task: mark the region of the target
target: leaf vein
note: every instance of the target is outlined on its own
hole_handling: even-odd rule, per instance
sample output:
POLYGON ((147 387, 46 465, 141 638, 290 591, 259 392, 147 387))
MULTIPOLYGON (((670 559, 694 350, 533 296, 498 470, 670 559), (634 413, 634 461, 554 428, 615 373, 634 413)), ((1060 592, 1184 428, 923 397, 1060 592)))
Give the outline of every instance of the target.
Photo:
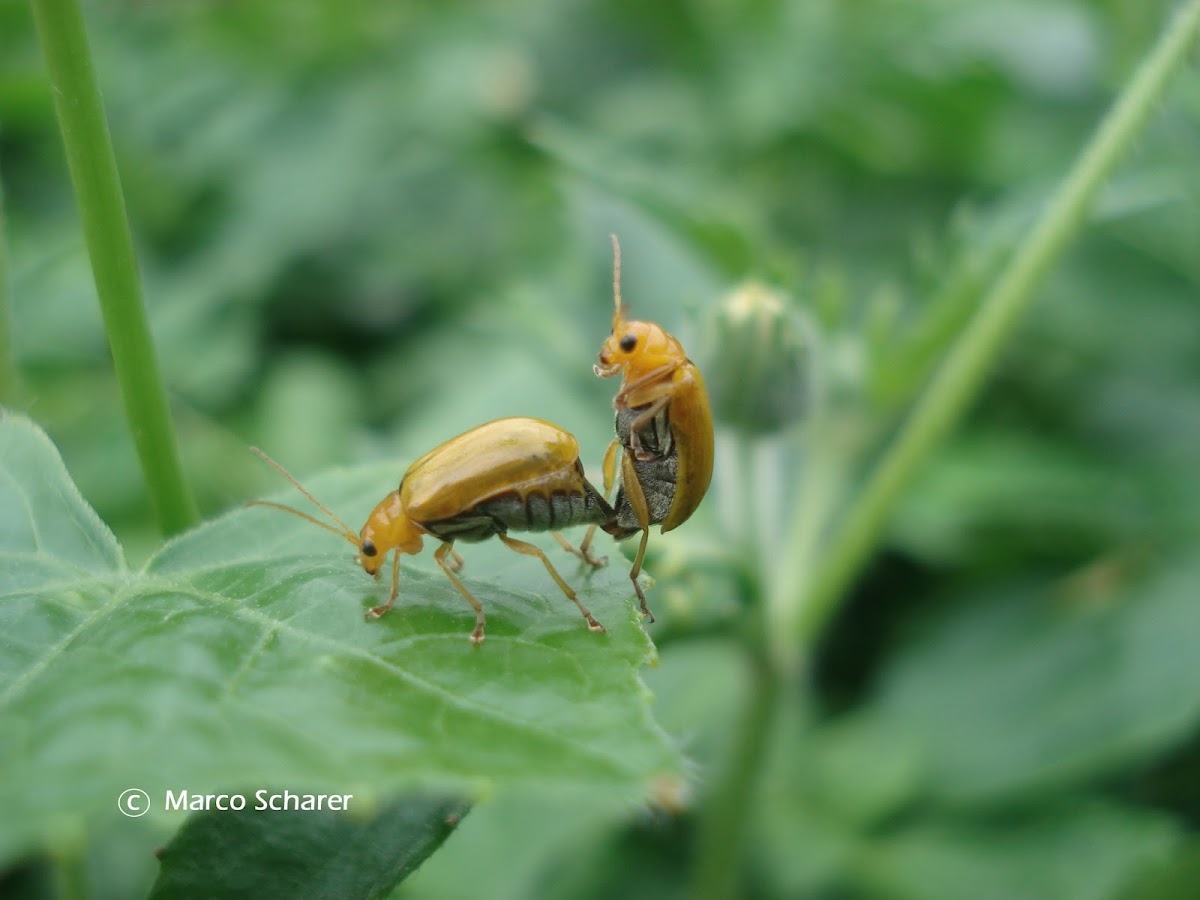
POLYGON ((346 656, 361 659, 389 673, 398 679, 441 700, 447 705, 462 711, 500 722, 516 730, 522 730, 544 737, 571 748, 580 755, 601 761, 619 771, 627 771, 627 767, 617 758, 597 752, 594 748, 530 721, 507 715, 502 711, 456 695, 443 687, 418 676, 363 648, 341 642, 327 636, 311 632, 266 615, 218 592, 203 592, 185 585, 174 585, 167 583, 163 587, 204 600, 217 600, 242 618, 266 627, 274 627, 279 631, 316 645, 331 648, 346 656))
POLYGON ((259 639, 247 653, 245 658, 237 670, 231 677, 224 696, 231 698, 235 696, 238 683, 248 674, 254 663, 264 650, 271 639, 279 631, 279 625, 264 628, 259 639))
POLYGON ((11 681, 0 697, 0 707, 6 705, 17 695, 35 678, 66 652, 75 639, 94 623, 121 604, 125 598, 122 591, 114 591, 112 598, 107 602, 96 608, 86 616, 69 632, 43 654, 26 670, 11 681))
POLYGON ((15 495, 19 496, 28 522, 35 549, 40 553, 41 547, 40 534, 29 498, 23 486, 6 470, 0 470, 7 481, 13 486, 15 495))

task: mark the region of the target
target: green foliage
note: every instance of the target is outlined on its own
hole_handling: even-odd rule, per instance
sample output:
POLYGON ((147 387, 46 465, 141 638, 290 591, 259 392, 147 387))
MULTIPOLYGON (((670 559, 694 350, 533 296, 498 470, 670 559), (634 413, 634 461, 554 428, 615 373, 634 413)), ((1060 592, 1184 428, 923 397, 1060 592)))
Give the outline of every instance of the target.
POLYGON ((1200 724, 1200 697, 1176 687, 1196 681, 1200 662, 1188 649, 1200 636, 1200 615, 1193 590, 1200 573, 1192 560, 1163 563, 1158 572, 1131 577, 1117 571, 1107 577, 1126 580, 1096 591, 1065 584, 1055 591, 1030 584, 999 591, 954 614, 895 658, 872 712, 886 718, 886 728, 906 745, 919 744, 925 757, 925 791, 932 800, 953 805, 1019 801, 1122 769, 1190 735, 1200 724))
MULTIPOLYGON (((576 432, 592 475, 611 433, 611 388, 589 372, 610 316, 608 232, 622 238, 625 301, 676 334, 726 399, 711 495, 685 527, 649 541, 659 667, 637 672, 651 648, 633 621, 621 562, 591 576, 583 595, 611 634, 596 640, 534 562, 490 545, 462 549, 489 617, 488 642, 470 654, 471 612, 427 558, 407 563, 398 610, 376 624, 359 615, 385 591, 355 570, 338 539, 268 509, 233 512, 163 548, 155 530, 111 370, 29 11, 19 0, 0 0, 0 174, 6 183, 12 340, 26 404, 130 562, 53 465, 0 484, 0 524, 27 495, 40 533, 56 535, 54 557, 0 556, 0 670, 25 671, 82 619, 113 604, 0 707, 5 860, 0 890, 37 883, 45 894, 127 897, 145 893, 181 815, 119 820, 111 805, 129 777, 174 778, 220 790, 262 779, 304 791, 351 781, 383 816, 399 790, 447 788, 477 801, 462 826, 394 896, 507 897, 697 896, 698 848, 731 804, 744 839, 717 867, 749 896, 935 900, 962 896, 1083 899, 1193 896, 1200 801, 1194 547, 1200 534, 1199 201, 1195 177, 1200 84, 1193 66, 1177 77, 1041 288, 955 436, 931 452, 891 512, 878 554, 860 566, 815 647, 797 647, 791 596, 828 562, 831 535, 1092 131, 1178 3, 1126 0, 871 3, 505 4, 271 3, 167 5, 88 2, 88 25, 188 478, 208 518, 282 486, 244 447, 267 448, 354 524, 415 456, 496 415, 541 415, 576 432), (722 334, 705 331, 738 284, 761 283, 806 324, 805 419, 765 438, 729 426, 775 396, 736 397, 740 368, 722 373, 722 334), (434 741, 436 704, 400 673, 538 722, 528 734, 468 714, 464 743, 434 741), (795 666, 762 704, 763 657, 795 666), (753 782, 728 805, 731 761, 749 758, 753 782), (220 693, 261 638, 265 643, 238 683, 250 707, 220 693), (277 711, 283 698, 323 717, 325 730, 277 711), (127 690, 109 704, 88 700, 115 685, 127 690), (761 742, 745 736, 763 706, 761 742)), ((218 818, 195 825, 219 840, 235 833, 218 818)))
MULTIPOLYGON (((628 577, 619 563, 590 576, 579 593, 610 630, 604 637, 589 633, 573 604, 548 593, 549 578, 536 561, 510 554, 468 552, 468 581, 490 612, 487 642, 475 649, 467 640, 474 614, 441 574, 404 566, 400 607, 379 622, 363 620, 363 609, 379 600, 380 589, 357 573, 331 536, 297 519, 264 508, 237 511, 172 541, 140 571, 127 570, 115 539, 80 497, 47 439, 26 420, 9 414, 0 420, 3 555, 3 729, 0 733, 0 799, 10 812, 0 830, 0 857, 6 860, 40 843, 57 844, 64 834, 119 826, 115 798, 132 785, 151 795, 154 815, 163 815, 166 790, 212 793, 274 787, 350 793, 367 808, 400 789, 439 786, 475 795, 494 786, 527 782, 592 786, 632 800, 681 773, 679 758, 648 713, 646 692, 636 673, 652 651, 629 603, 628 577)), ((375 466, 315 480, 312 488, 338 507, 369 507, 390 472, 375 466)))
POLYGON ((897 838, 882 841, 864 856, 862 882, 867 889, 887 897, 950 900, 968 895, 990 900, 1018 897, 1040 900, 1068 897, 1092 900, 1113 896, 1138 868, 1159 857, 1171 843, 1172 827, 1160 817, 1100 806, 1048 810, 1029 819, 985 824, 958 821, 931 828, 913 828, 897 838), (1086 853, 1087 866, 1071 864, 1086 853))
POLYGON ((0 404, 13 404, 17 400, 19 388, 17 369, 13 355, 13 347, 10 321, 11 317, 8 287, 9 278, 8 265, 7 230, 5 216, 5 200, 2 181, 0 181, 0 404))
POLYGON ((383 897, 442 844, 470 808, 468 803, 443 797, 407 796, 391 802, 375 816, 355 818, 332 812, 258 811, 201 813, 188 821, 162 853, 162 871, 149 897, 158 899, 203 897, 215 899, 285 894, 291 898, 383 897))

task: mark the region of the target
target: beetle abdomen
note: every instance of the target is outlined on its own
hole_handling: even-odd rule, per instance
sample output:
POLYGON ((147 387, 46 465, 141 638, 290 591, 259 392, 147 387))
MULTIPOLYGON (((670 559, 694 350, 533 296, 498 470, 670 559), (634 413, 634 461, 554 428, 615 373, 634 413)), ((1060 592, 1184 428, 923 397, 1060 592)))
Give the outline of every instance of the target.
MULTIPOLYGON (((676 495, 678 472, 678 456, 671 434, 665 408, 639 431, 639 437, 642 451, 656 455, 654 459, 646 461, 633 460, 633 464, 648 507, 650 524, 661 524, 670 513, 676 495)), ((622 485, 618 491, 614 505, 618 530, 608 532, 618 538, 640 530, 636 514, 622 485)), ((633 420, 642 412, 636 408, 619 409, 615 418, 615 428, 625 452, 631 452, 631 428, 633 420)))
MULTIPOLYGON (((647 503, 649 518, 647 524, 661 524, 664 532, 671 530, 690 517, 707 490, 712 468, 711 421, 687 444, 677 441, 670 417, 674 406, 667 405, 637 431, 638 447, 636 451, 633 442, 633 424, 647 407, 617 407, 615 430, 624 452, 631 458, 647 503), (654 459, 640 460, 640 456, 652 455, 654 459), (702 444, 703 435, 707 435, 707 447, 702 444)), ((640 528, 636 514, 624 493, 623 484, 615 503, 619 531, 608 531, 618 538, 640 528)), ((691 380, 703 395, 703 385, 698 372, 689 369, 691 380)), ((707 399, 696 408, 707 416, 707 399)))
MULTIPOLYGON (((678 457, 674 454, 645 462, 634 460, 633 464, 649 511, 649 524, 657 524, 666 520, 674 502, 677 487, 678 457)), ((618 491, 614 506, 619 533, 610 530, 609 533, 619 538, 640 530, 636 514, 622 485, 618 491)))
MULTIPOLYGON (((676 450, 670 429, 667 408, 664 408, 648 423, 639 431, 639 439, 642 450, 657 457, 676 456, 676 450)), ((631 449, 632 445, 631 431, 633 421, 644 412, 644 408, 635 408, 623 407, 616 412, 614 424, 617 437, 625 449, 631 449)))
POLYGON ((469 542, 477 542, 506 531, 535 532, 559 530, 581 525, 609 525, 614 517, 613 509, 587 482, 581 491, 564 491, 545 494, 533 492, 523 495, 515 491, 491 498, 452 518, 433 523, 422 523, 422 527, 442 539, 469 542))
POLYGON ((480 505, 478 509, 487 513, 513 530, 535 532, 564 529, 579 525, 602 524, 612 519, 612 511, 597 493, 586 491, 579 492, 544 494, 531 493, 522 498, 515 493, 495 498, 480 505))

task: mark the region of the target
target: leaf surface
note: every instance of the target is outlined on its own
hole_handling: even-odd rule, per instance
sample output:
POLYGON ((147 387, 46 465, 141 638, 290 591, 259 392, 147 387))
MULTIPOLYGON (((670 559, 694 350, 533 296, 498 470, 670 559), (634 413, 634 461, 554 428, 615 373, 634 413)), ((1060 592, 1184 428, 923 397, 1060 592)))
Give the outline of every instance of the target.
POLYGON ((1165 559, 1146 575, 1091 596, 1027 585, 1001 589, 980 602, 967 602, 901 652, 883 678, 883 690, 868 710, 875 724, 920 757, 926 793, 939 802, 954 805, 1017 800, 1094 779, 1167 750, 1192 733, 1200 719, 1200 666, 1200 610, 1194 591, 1200 572, 1194 559, 1165 559))
POLYGON ((162 853, 162 871, 150 895, 151 900, 186 899, 202 896, 211 900, 253 897, 285 896, 297 900, 337 897, 346 900, 383 897, 439 847, 470 808, 468 803, 448 797, 413 795, 390 802, 375 815, 363 818, 331 811, 271 810, 215 811, 200 813, 189 820, 162 853))
MULTIPOLYGON (((682 759, 653 718, 638 669, 653 657, 653 648, 639 624, 622 558, 596 572, 585 572, 562 551, 548 553, 609 633, 593 635, 538 561, 512 553, 497 542, 464 546, 466 580, 488 612, 487 640, 477 649, 467 641, 474 614, 428 557, 404 558, 399 603, 382 621, 364 621, 364 610, 386 598, 387 582, 375 584, 351 563, 353 548, 308 523, 267 508, 240 509, 170 542, 139 572, 125 569, 118 544, 76 491, 51 444, 29 421, 11 414, 0 419, 0 804, 0 862, 80 828, 120 824, 116 801, 123 790, 137 787, 149 793, 151 817, 182 817, 165 809, 166 790, 201 793, 283 788, 309 793, 352 793, 360 811, 402 789, 445 790, 469 795, 500 786, 559 783, 642 798, 657 779, 681 777, 682 759)), ((398 480, 398 467, 376 465, 315 478, 309 487, 324 501, 357 523, 398 480)))

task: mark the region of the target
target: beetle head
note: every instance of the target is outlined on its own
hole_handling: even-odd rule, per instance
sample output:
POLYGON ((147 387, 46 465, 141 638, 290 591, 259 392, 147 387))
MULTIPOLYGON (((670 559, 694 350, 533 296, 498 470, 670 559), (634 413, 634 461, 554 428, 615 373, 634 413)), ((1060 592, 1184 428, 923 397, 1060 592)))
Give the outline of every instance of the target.
POLYGON ((628 382, 641 374, 671 362, 686 359, 686 354, 678 341, 657 323, 629 320, 614 321, 614 330, 603 344, 594 370, 596 375, 606 378, 622 373, 628 382))
POLYGON ((664 329, 655 323, 627 319, 620 291, 620 247, 615 235, 611 235, 614 255, 614 277, 613 281, 614 311, 611 333, 602 346, 594 371, 597 376, 607 378, 622 372, 626 382, 667 363, 686 359, 686 355, 680 343, 664 329))
POLYGON ((395 490, 376 506, 366 521, 357 539, 352 539, 359 551, 354 560, 368 573, 377 577, 389 551, 398 548, 401 553, 416 554, 422 549, 423 541, 420 531, 404 513, 399 490, 395 490))

